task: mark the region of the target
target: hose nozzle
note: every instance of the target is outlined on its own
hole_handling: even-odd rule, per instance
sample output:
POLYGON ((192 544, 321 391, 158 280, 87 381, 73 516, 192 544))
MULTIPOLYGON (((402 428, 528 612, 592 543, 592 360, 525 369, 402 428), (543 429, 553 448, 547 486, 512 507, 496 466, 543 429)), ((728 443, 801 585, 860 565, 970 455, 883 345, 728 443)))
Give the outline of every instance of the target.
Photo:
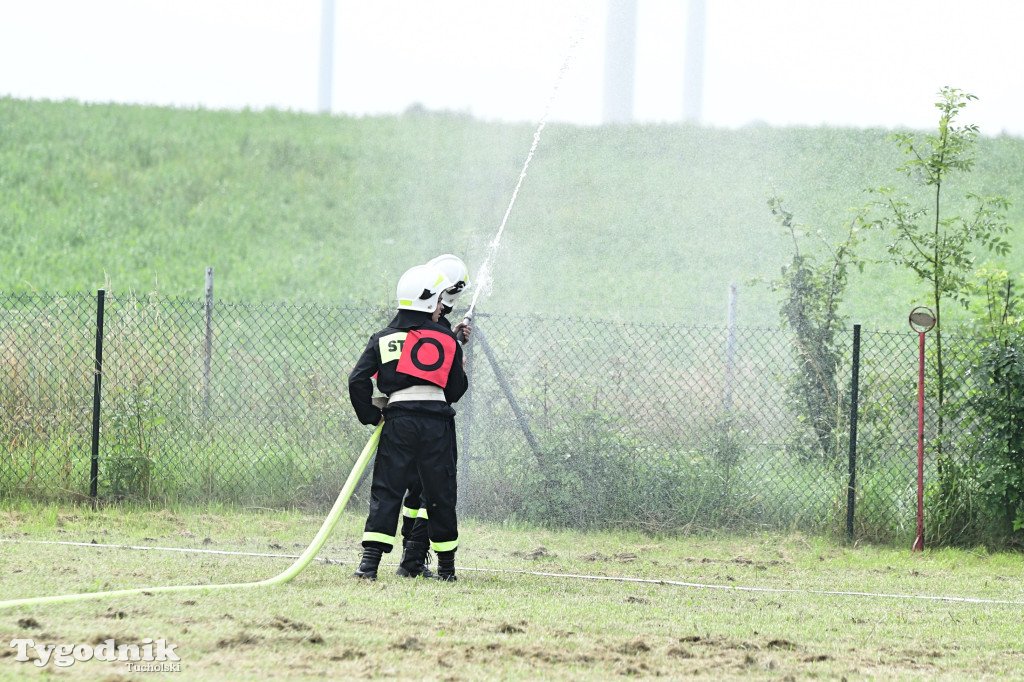
MULTIPOLYGON (((460 343, 464 345, 468 340, 465 329, 464 328, 460 328, 457 333, 457 337, 460 343)), ((473 315, 472 308, 465 314, 462 324, 468 326, 471 324, 473 315)))

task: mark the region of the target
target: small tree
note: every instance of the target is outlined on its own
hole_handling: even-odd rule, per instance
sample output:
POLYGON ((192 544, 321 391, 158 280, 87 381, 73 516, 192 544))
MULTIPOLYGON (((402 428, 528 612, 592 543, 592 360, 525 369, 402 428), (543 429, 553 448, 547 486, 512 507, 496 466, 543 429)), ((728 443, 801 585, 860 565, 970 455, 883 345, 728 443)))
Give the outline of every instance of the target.
POLYGON ((850 265, 861 265, 855 254, 860 218, 846 224, 846 239, 836 246, 832 246, 819 231, 814 233, 829 255, 819 263, 812 252, 803 252, 800 247, 804 229, 794 222, 792 213, 784 209, 780 198, 774 197, 769 200, 771 212, 793 240, 793 255, 790 264, 782 269, 782 278, 771 283, 772 290, 786 293, 780 308, 782 325, 793 332, 798 371, 790 386, 790 393, 798 404, 803 420, 811 426, 824 463, 834 463, 839 455, 838 425, 845 408, 844 393, 837 384, 838 372, 842 352, 835 334, 841 330, 845 319, 838 310, 846 287, 850 265))
POLYGON ((936 381, 939 409, 937 436, 940 475, 942 470, 943 410, 945 403, 945 378, 942 347, 943 303, 950 300, 967 306, 969 299, 969 283, 974 267, 974 250, 980 247, 1002 255, 1009 251, 1009 243, 1002 238, 1010 229, 1004 217, 1009 203, 1001 197, 983 197, 969 193, 965 196, 974 208, 968 215, 946 216, 944 209, 947 202, 943 189, 954 174, 970 172, 974 165, 973 154, 978 130, 976 125, 955 126, 957 116, 968 102, 978 98, 954 88, 944 87, 935 106, 941 111, 937 133, 920 140, 910 133, 897 133, 892 136, 907 159, 899 170, 928 189, 928 204, 923 206, 887 187, 872 190, 882 198, 874 204, 882 215, 868 224, 885 231, 892 239, 887 246, 890 261, 909 269, 928 285, 937 321, 935 332, 936 381))

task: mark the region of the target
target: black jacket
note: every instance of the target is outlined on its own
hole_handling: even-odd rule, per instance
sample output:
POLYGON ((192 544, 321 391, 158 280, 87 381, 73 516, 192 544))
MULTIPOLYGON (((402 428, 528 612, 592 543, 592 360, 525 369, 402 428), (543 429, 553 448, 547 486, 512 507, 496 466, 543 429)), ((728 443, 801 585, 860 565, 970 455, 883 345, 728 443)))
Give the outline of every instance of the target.
POLYGON ((373 379, 376 375, 377 388, 386 395, 416 385, 435 385, 443 388, 447 405, 457 402, 468 390, 468 380, 463 367, 463 351, 450 328, 432 321, 429 313, 418 311, 400 310, 387 327, 372 335, 349 377, 350 401, 361 423, 374 426, 381 420, 381 410, 372 404, 373 379), (414 342, 408 342, 410 334, 414 337, 414 342))

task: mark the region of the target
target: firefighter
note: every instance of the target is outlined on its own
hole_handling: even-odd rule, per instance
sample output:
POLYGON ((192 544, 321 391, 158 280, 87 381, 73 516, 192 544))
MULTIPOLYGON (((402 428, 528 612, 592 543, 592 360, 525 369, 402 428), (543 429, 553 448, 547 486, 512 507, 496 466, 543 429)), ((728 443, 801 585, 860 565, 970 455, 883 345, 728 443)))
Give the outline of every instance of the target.
MULTIPOLYGON (((403 503, 401 533, 403 541, 403 555, 396 573, 400 576, 431 578, 434 574, 429 567, 428 554, 428 529, 429 511, 421 504, 422 487, 414 484, 407 492, 403 503)), ((464 262, 453 254, 444 254, 429 261, 426 265, 437 267, 453 284, 441 294, 441 314, 437 322, 452 330, 452 323, 446 318, 452 311, 456 302, 469 283, 469 272, 464 262)), ((468 324, 461 322, 454 327, 456 338, 463 343, 467 342, 472 330, 468 324)), ((453 457, 456 462, 458 456, 456 439, 452 437, 453 457)), ((452 429, 456 428, 452 417, 452 429)))
POLYGON ((422 264, 404 272, 397 285, 398 311, 387 327, 373 334, 349 376, 350 399, 357 416, 362 424, 375 425, 384 420, 372 475, 370 507, 362 538, 363 554, 355 578, 376 579, 382 554, 390 552, 396 543, 397 522, 404 492, 421 484, 423 505, 429 513, 428 540, 438 559, 437 579, 455 581, 454 556, 458 544, 454 414, 451 404, 457 402, 468 389, 462 351, 451 330, 437 322, 441 312, 441 294, 453 285, 437 267, 422 264), (377 388, 389 398, 383 411, 372 403, 373 375, 377 374, 377 388))

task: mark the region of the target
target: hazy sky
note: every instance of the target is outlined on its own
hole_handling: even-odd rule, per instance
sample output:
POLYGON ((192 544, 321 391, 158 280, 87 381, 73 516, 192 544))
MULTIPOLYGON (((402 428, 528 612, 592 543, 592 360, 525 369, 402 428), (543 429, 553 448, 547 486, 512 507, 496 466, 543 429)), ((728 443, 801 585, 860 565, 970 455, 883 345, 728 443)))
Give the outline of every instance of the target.
MULTIPOLYGON (((782 125, 933 128, 938 117, 932 105, 941 86, 952 85, 978 96, 962 122, 979 124, 982 133, 1024 135, 1024 77, 1019 40, 1024 21, 1024 0, 707 0, 703 123, 732 128, 754 122, 782 125)), ((37 99, 131 102, 191 107, 317 110, 322 0, 0 0, 0 95, 37 99)), ((607 0, 336 0, 333 112, 357 115, 401 112, 412 104, 463 112, 489 120, 539 122, 550 103, 550 120, 589 124, 601 123, 607 0)), ((645 122, 681 121, 686 0, 639 0, 634 117, 645 122)))

